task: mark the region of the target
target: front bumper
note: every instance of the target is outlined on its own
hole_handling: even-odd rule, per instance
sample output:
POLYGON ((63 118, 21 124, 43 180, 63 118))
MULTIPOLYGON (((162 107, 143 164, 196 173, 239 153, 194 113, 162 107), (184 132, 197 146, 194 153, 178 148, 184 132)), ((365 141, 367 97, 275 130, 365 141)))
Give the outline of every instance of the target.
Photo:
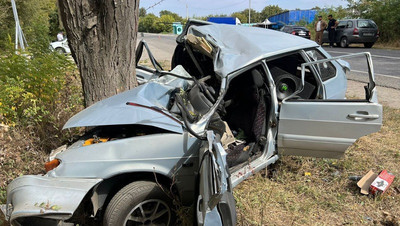
POLYGON ((66 220, 70 218, 78 207, 82 200, 91 188, 103 180, 101 179, 60 178, 41 176, 28 175, 17 178, 9 184, 7 191, 7 204, 1 206, 2 213, 5 213, 6 218, 11 224, 22 219, 26 223, 30 223, 21 218, 37 217, 58 220, 66 220))

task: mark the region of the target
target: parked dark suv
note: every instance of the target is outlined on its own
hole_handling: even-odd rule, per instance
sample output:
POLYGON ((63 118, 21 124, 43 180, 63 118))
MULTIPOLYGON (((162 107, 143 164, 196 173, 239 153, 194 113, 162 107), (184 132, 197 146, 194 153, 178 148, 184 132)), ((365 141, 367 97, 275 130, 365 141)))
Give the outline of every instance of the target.
MULTIPOLYGON (((349 19, 345 20, 341 20, 338 25, 336 29, 335 40, 337 46, 343 47, 348 47, 349 44, 356 43, 363 43, 366 48, 371 48, 379 37, 379 32, 378 27, 373 20, 365 19, 349 19)), ((322 42, 325 43, 329 43, 328 32, 324 30, 322 42)))
POLYGON ((285 25, 279 30, 281 31, 302 37, 309 39, 310 39, 310 32, 306 27, 290 25, 285 25))

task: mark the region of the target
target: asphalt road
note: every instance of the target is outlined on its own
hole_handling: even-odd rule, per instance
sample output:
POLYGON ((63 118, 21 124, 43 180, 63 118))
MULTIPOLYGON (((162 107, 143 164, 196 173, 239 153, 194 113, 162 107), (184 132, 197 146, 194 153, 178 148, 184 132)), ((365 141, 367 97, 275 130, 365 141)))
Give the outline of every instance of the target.
MULTIPOLYGON (((337 56, 355 53, 364 52, 370 52, 372 56, 372 62, 373 60, 375 78, 377 85, 391 88, 400 89, 400 72, 399 68, 400 62, 400 50, 379 49, 373 48, 365 48, 356 46, 352 47, 344 48, 337 47, 331 48, 324 46, 324 48, 327 52, 333 56, 337 56)), ((351 64, 351 71, 349 75, 348 73, 348 78, 352 80, 366 82, 368 81, 368 71, 366 62, 365 58, 361 58, 345 59, 351 64)))
MULTIPOLYGON (((174 51, 176 46, 176 35, 162 34, 139 33, 138 36, 137 40, 139 41, 144 39, 147 43, 151 52, 153 53, 153 56, 157 59, 155 60, 162 61, 171 60, 174 51)), ((147 57, 144 53, 143 55, 144 59, 147 57)))
MULTIPOLYGON (((357 46, 351 46, 347 48, 342 48, 338 47, 330 48, 324 45, 324 49, 333 56, 347 55, 352 53, 367 52, 371 52, 374 67, 375 77, 377 85, 391 88, 400 89, 400 72, 399 68, 400 62, 400 50, 394 50, 370 48, 370 49, 357 46)), ((176 35, 138 33, 138 40, 144 39, 148 43, 149 47, 156 59, 160 61, 171 60, 176 44, 176 35)), ((346 59, 350 64, 352 71, 348 74, 348 78, 355 81, 368 82, 367 65, 365 58, 359 57, 360 58, 346 59)), ((146 58, 145 54, 143 57, 146 58)))

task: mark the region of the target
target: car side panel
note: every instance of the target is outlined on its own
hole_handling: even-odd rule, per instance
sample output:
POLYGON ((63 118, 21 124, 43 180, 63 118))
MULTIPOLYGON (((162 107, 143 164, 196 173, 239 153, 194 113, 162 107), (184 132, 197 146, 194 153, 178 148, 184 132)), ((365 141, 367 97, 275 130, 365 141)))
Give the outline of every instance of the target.
POLYGON ((294 155, 318 157, 333 158, 340 158, 348 147, 352 145, 357 139, 365 135, 379 131, 382 124, 382 106, 376 103, 348 101, 315 101, 283 101, 281 107, 279 119, 278 147, 280 152, 287 155, 294 155))

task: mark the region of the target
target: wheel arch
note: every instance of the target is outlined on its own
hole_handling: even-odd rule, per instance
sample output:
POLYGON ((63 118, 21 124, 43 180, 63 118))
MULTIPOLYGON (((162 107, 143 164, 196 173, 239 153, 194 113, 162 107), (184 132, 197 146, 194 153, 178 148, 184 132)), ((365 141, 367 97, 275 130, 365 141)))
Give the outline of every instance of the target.
POLYGON ((64 48, 60 46, 59 46, 55 48, 54 49, 54 50, 61 53, 60 51, 61 49, 62 53, 66 53, 66 52, 65 48, 64 48))
POLYGON ((175 183, 174 179, 166 175, 156 172, 140 171, 142 172, 127 172, 115 175, 105 179, 94 187, 89 191, 75 212, 73 216, 69 221, 72 222, 77 222, 81 223, 87 220, 87 216, 92 214, 95 216, 95 220, 102 220, 105 211, 109 203, 116 193, 124 187, 129 184, 136 181, 151 181, 156 183, 168 189, 172 195, 174 199, 180 200, 181 196, 179 192, 178 187, 175 183))
POLYGON ((160 185, 168 189, 173 194, 174 198, 180 198, 176 183, 174 185, 174 179, 166 175, 154 172, 129 172, 131 173, 126 173, 115 175, 103 181, 93 188, 93 194, 91 199, 93 206, 93 210, 98 214, 102 215, 113 196, 120 190, 127 185, 133 182, 138 181, 150 181, 155 182, 160 185))

